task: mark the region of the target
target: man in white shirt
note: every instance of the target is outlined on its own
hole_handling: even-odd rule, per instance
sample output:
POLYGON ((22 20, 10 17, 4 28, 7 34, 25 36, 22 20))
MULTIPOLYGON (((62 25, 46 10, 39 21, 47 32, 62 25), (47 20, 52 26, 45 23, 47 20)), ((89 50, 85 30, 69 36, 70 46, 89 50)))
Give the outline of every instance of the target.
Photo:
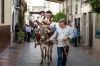
POLYGON ((31 29, 29 25, 26 27, 27 37, 27 41, 30 42, 30 35, 31 29))
MULTIPOLYGON (((59 40, 57 41, 57 55, 58 55, 58 61, 57 61, 57 66, 66 66, 66 61, 67 61, 66 55, 64 50, 64 47, 67 47, 67 49, 66 49, 66 53, 68 53, 69 52, 69 43, 66 45, 66 42, 69 42, 69 39, 73 38, 73 31, 71 27, 66 25, 66 20, 65 19, 62 19, 59 21, 59 25, 61 27, 57 28, 57 30, 55 31, 55 33, 50 37, 51 38, 46 40, 46 42, 49 42, 50 40, 53 40, 54 38, 57 38, 59 40), (62 42, 63 39, 65 41, 64 43, 62 42)), ((67 55, 68 55, 68 54, 67 55)))

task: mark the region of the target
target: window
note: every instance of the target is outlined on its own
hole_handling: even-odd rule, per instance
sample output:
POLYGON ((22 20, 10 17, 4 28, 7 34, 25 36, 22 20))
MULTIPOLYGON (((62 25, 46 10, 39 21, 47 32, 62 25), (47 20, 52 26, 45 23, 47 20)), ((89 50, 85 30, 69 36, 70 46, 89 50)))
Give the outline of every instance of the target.
POLYGON ((96 27, 96 38, 100 38, 100 14, 97 15, 96 27))
POLYGON ((75 14, 77 14, 78 6, 77 4, 75 7, 75 14))
POLYGON ((4 0, 1 0, 1 22, 3 25, 4 21, 4 0))

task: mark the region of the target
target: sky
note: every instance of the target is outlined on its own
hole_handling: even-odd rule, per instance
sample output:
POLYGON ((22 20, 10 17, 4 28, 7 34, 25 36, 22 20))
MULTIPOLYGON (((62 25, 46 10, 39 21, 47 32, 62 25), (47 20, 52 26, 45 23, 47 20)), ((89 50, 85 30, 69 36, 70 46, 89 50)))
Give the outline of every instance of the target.
POLYGON ((43 6, 44 4, 44 0, 30 0, 30 2, 31 2, 33 6, 43 6))

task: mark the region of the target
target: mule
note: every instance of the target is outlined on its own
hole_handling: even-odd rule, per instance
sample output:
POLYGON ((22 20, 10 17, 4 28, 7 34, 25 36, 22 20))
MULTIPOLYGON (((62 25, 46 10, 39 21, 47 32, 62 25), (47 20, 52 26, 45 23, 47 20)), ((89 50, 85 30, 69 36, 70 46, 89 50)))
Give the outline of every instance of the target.
POLYGON ((47 62, 49 65, 51 61, 52 63, 52 51, 53 45, 55 42, 56 41, 45 42, 49 37, 48 33, 51 31, 48 29, 48 25, 39 23, 40 22, 36 21, 37 23, 40 27, 40 40, 37 42, 40 44, 41 54, 41 60, 40 64, 43 64, 43 62, 47 57, 47 62))

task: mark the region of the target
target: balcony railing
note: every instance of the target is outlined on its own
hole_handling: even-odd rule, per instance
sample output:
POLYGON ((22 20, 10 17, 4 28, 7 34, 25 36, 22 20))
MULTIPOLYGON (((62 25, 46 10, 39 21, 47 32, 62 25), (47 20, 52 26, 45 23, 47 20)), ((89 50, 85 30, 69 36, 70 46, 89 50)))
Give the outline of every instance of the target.
POLYGON ((64 0, 45 0, 48 1, 59 3, 66 1, 64 0))
POLYGON ((82 0, 82 2, 89 2, 91 0, 82 0))
POLYGON ((19 0, 16 0, 15 8, 18 9, 20 9, 20 5, 19 0))

